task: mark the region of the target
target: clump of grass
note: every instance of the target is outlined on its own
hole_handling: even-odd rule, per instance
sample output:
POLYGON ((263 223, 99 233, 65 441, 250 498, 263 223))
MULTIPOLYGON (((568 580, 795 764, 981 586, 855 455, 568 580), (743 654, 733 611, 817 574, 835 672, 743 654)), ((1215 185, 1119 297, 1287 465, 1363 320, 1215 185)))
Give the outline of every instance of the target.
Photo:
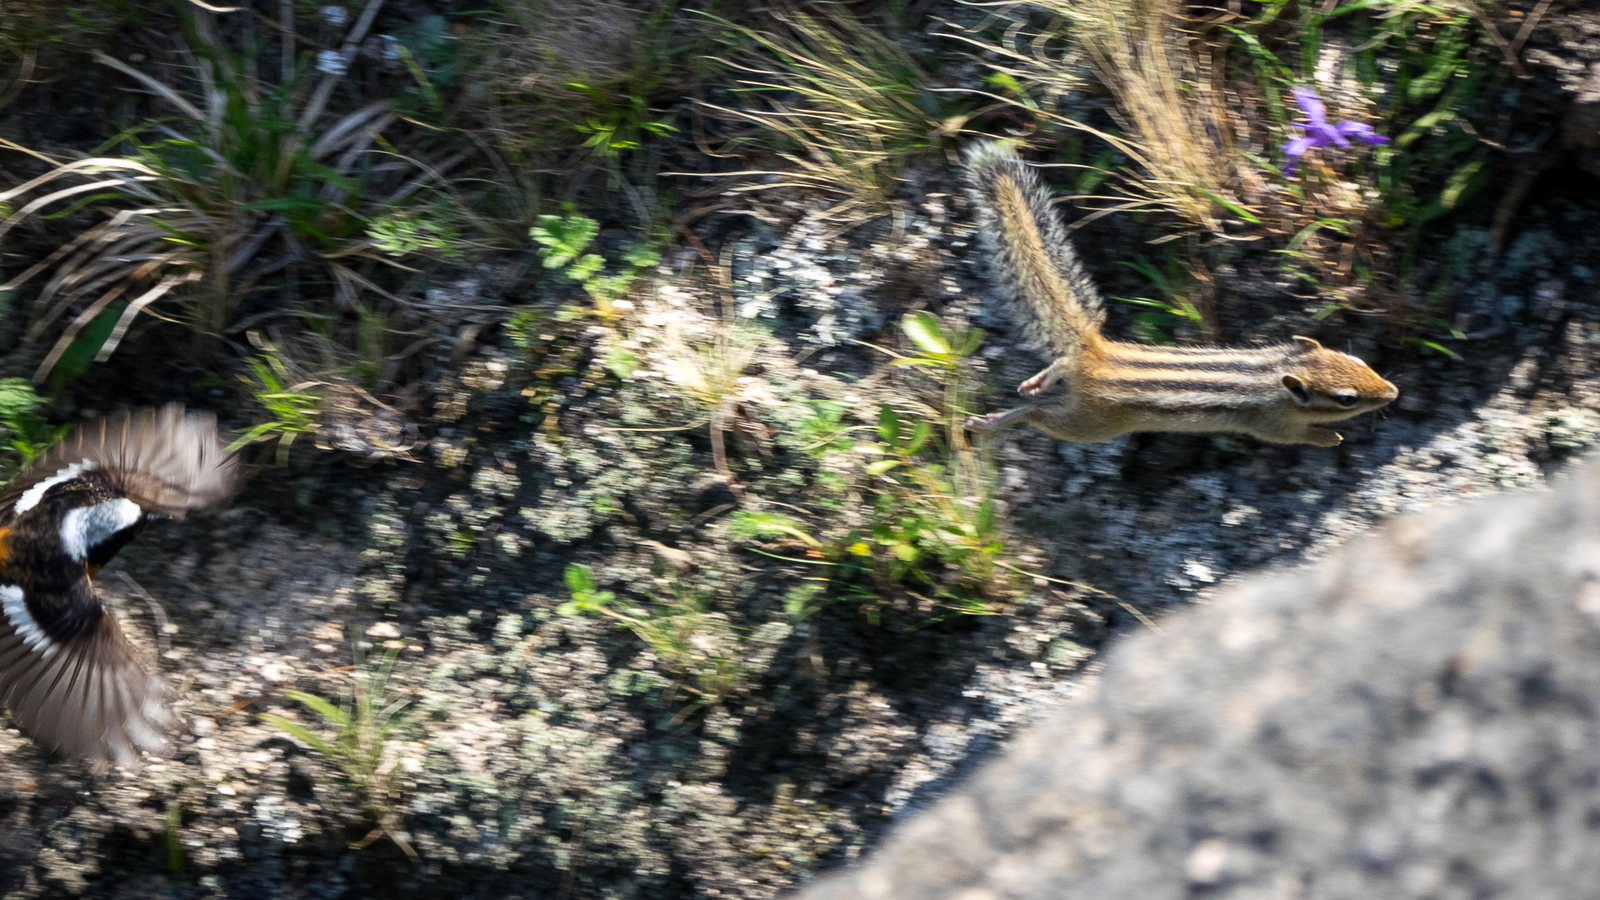
POLYGON ((385 835, 413 859, 417 854, 401 836, 400 820, 393 805, 397 790, 399 755, 395 737, 406 722, 401 713, 411 702, 407 697, 392 695, 388 687, 401 647, 392 645, 377 661, 367 657, 358 638, 352 636, 353 665, 343 672, 350 679, 337 704, 315 694, 296 690, 286 691, 285 696, 303 705, 332 729, 331 735, 320 734, 279 714, 262 713, 261 718, 322 755, 337 767, 364 802, 363 811, 375 825, 371 833, 357 845, 364 846, 385 835))
MULTIPOLYGON (((357 382, 373 383, 374 388, 388 383, 378 371, 390 362, 388 348, 375 338, 357 342, 366 352, 356 357, 317 333, 308 334, 277 344, 252 331, 248 339, 261 352, 244 362, 250 374, 238 376, 266 418, 249 429, 228 448, 234 450, 251 443, 276 439, 276 464, 285 466, 296 437, 313 434, 320 449, 352 453, 369 460, 410 458, 417 433, 416 425, 394 408, 377 399, 357 382)), ((375 317, 359 309, 363 323, 375 317)), ((370 324, 368 330, 381 331, 381 325, 370 324)))
POLYGON ((376 164, 371 151, 398 116, 383 100, 332 118, 326 114, 335 88, 371 25, 371 15, 358 16, 335 55, 344 62, 319 75, 306 52, 295 66, 295 38, 287 33, 283 67, 275 84, 259 77, 255 59, 230 52, 207 14, 184 12, 195 90, 168 84, 96 50, 95 60, 139 83, 177 113, 175 118, 133 126, 101 148, 131 144, 131 152, 56 163, 51 171, 0 195, 0 207, 13 210, 0 221, 0 236, 31 218, 63 219, 92 208, 105 216, 0 288, 7 291, 47 273, 26 337, 34 342, 59 331, 34 378, 43 379, 94 322, 111 325, 90 350, 98 362, 110 357, 140 313, 183 321, 205 346, 219 337, 251 288, 276 272, 293 282, 301 258, 317 258, 348 308, 369 280, 348 268, 347 260, 372 248, 379 240, 364 232, 369 218, 420 190, 440 172, 393 154, 376 164), (181 299, 175 306, 157 303, 170 296, 181 299))
POLYGON ((245 360, 251 375, 239 377, 251 395, 266 413, 266 421, 254 425, 227 447, 227 452, 233 452, 250 443, 276 438, 276 459, 279 466, 286 466, 292 444, 298 436, 317 433, 323 400, 321 390, 326 383, 299 377, 276 346, 252 333, 251 338, 263 350, 258 356, 245 360))
POLYGON ((558 606, 557 614, 569 616, 592 614, 609 618, 630 630, 649 647, 669 679, 695 697, 694 707, 709 707, 722 702, 742 688, 744 676, 740 635, 726 617, 710 611, 707 596, 673 584, 664 597, 653 598, 648 605, 624 605, 614 592, 598 590, 589 567, 576 563, 568 565, 564 574, 572 599, 558 606))
POLYGON ((898 179, 911 159, 938 146, 942 136, 960 125, 938 121, 924 109, 932 107, 929 78, 899 44, 863 22, 855 13, 835 3, 814 3, 803 6, 779 5, 765 31, 723 23, 752 49, 723 63, 739 74, 736 90, 754 102, 743 109, 707 104, 706 108, 728 119, 750 123, 759 129, 757 143, 788 164, 783 169, 739 172, 737 176, 761 179, 735 188, 738 192, 792 187, 832 197, 828 217, 852 225, 892 212, 898 179))
POLYGON ((495 166, 495 190, 485 196, 500 217, 527 228, 546 207, 549 196, 571 197, 597 174, 603 173, 607 190, 620 190, 645 222, 655 215, 657 160, 680 132, 681 98, 696 92, 697 71, 705 66, 694 49, 701 26, 681 12, 679 0, 506 0, 500 7, 507 25, 490 39, 478 97, 479 139, 495 166))
MULTIPOLYGON (((1486 108, 1494 84, 1516 69, 1515 47, 1500 36, 1478 5, 1454 0, 1384 0, 1343 4, 1266 3, 1188 19, 1195 9, 1172 0, 1045 0, 1038 4, 1059 17, 1052 28, 1015 27, 1002 47, 965 33, 955 34, 1003 57, 991 80, 1019 111, 1103 142, 1133 162, 1118 184, 1119 201, 1084 220, 1121 208, 1164 208, 1188 223, 1193 272, 1214 271, 1235 249, 1192 233, 1266 241, 1300 285, 1325 299, 1319 318, 1345 307, 1386 312, 1400 332, 1433 331, 1417 340, 1432 348, 1451 336, 1428 324, 1440 318, 1431 305, 1413 309, 1411 298, 1440 292, 1414 283, 1417 242, 1430 223, 1449 215, 1492 181, 1496 152, 1481 136, 1494 128, 1486 108), (1357 124, 1390 142, 1356 152, 1332 145, 1292 158, 1284 149, 1306 134, 1307 112, 1296 93, 1325 100, 1327 121, 1357 124), (1061 96, 1088 87, 1080 73, 1084 61, 1113 97, 1118 130, 1107 132, 1055 114, 1029 91, 1061 96)), ((1160 315, 1218 327, 1206 305, 1160 302, 1160 315)), ((1513 184, 1496 220, 1520 200, 1513 184)), ((1079 191, 1091 190, 1099 174, 1080 178, 1079 191)))
POLYGON ((1052 96, 1066 95, 1085 87, 1077 69, 1085 61, 1114 97, 1120 133, 1113 134, 1049 112, 1046 105, 1028 102, 1029 112, 1108 142, 1134 163, 1120 175, 1121 193, 1113 209, 1161 208, 1171 211, 1198 229, 1221 232, 1220 212, 1245 213, 1235 195, 1242 178, 1239 156, 1230 142, 1231 126, 1221 100, 1213 90, 1209 72, 1199 67, 1203 53, 1191 53, 1191 39, 1181 28, 1185 7, 1177 0, 1041 0, 1036 4, 1055 16, 1056 27, 1042 34, 1013 28, 1009 45, 993 45, 973 40, 1006 61, 998 66, 1004 84, 1019 90, 1034 84, 1052 96))
POLYGON ((770 337, 764 330, 730 319, 716 322, 710 341, 694 343, 684 337, 679 322, 669 323, 663 348, 673 367, 675 380, 684 395, 696 405, 703 417, 687 427, 694 428, 702 424, 709 424, 715 468, 738 500, 743 501, 743 493, 727 464, 724 434, 739 414, 737 396, 739 381, 770 337))

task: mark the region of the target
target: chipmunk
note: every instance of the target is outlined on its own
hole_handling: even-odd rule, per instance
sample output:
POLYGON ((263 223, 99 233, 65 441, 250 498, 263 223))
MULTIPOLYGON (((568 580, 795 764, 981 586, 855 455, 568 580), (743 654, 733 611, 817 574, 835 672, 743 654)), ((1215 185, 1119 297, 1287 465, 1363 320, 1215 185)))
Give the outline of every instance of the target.
POLYGON ((1018 318, 1027 324, 1031 339, 1050 348, 1056 360, 1018 387, 1023 396, 1040 396, 1061 382, 1061 393, 1009 411, 969 419, 969 430, 998 430, 1022 420, 1063 441, 1098 442, 1134 431, 1239 432, 1272 442, 1337 446, 1343 436, 1323 426, 1384 406, 1398 397, 1397 389, 1358 358, 1322 347, 1317 341, 1297 335, 1290 344, 1252 348, 1154 346, 1108 340, 1100 333, 1105 316, 1099 293, 1082 266, 1034 173, 1006 143, 981 144, 967 152, 966 173, 983 240, 1000 286, 1008 291, 1018 318))

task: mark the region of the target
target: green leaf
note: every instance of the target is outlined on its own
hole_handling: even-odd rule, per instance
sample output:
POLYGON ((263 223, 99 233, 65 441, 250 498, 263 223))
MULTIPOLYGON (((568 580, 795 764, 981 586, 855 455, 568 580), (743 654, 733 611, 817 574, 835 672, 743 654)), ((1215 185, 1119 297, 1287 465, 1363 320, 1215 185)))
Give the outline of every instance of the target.
POLYGON ((276 714, 264 713, 259 717, 280 729, 295 739, 311 747, 324 756, 332 758, 336 755, 335 750, 321 738, 302 726, 276 714))
POLYGON ((58 389, 67 382, 85 373, 100 352, 128 303, 119 300, 111 304, 79 332, 77 336, 60 356, 51 372, 51 384, 58 389))
POLYGON ((32 384, 24 378, 12 378, 0 379, 0 422, 4 422, 8 425, 13 420, 30 413, 45 402, 38 395, 32 384))
POLYGON ((604 359, 604 367, 617 377, 625 380, 639 368, 640 362, 636 354, 626 349, 618 347, 612 347, 607 352, 604 359))
POLYGON ((866 466, 863 471, 867 475, 874 476, 883 474, 902 464, 901 460, 895 459, 885 459, 876 461, 866 466))
POLYGON ((1434 44, 1425 73, 1411 81, 1406 90, 1408 102, 1417 103, 1442 91, 1448 82, 1461 70, 1465 63, 1460 57, 1468 43, 1462 33, 1469 17, 1461 16, 1454 21, 1434 44))
POLYGON ((1449 357, 1454 360, 1459 361, 1463 360, 1462 355, 1434 341, 1416 337, 1409 337, 1405 339, 1411 343, 1436 351, 1449 357))
POLYGON ((1026 93, 1020 81, 1014 76, 1005 72, 993 71, 983 76, 982 80, 1012 94, 1021 94, 1026 93))
POLYGON ((344 727, 349 726, 349 718, 347 713, 325 699, 316 695, 301 691, 290 690, 285 692, 285 696, 302 703, 337 726, 344 727))
POLYGON ((899 417, 890 406, 886 405, 881 407, 877 425, 880 438, 891 447, 897 446, 900 429, 899 417))
POLYGON ((1195 188, 1198 193, 1225 208, 1241 219, 1252 224, 1261 224, 1263 220, 1236 202, 1213 191, 1202 188, 1195 188))
MULTIPOLYGON (((48 214, 40 214, 39 218, 45 220, 53 220, 68 217, 75 214, 82 209, 92 204, 107 200, 125 200, 129 199, 127 195, 116 192, 104 192, 79 197, 66 207, 48 214)), ((150 219, 158 226, 162 224, 158 219, 150 219)))
POLYGON ((1395 147, 1404 148, 1427 133, 1435 127, 1457 121, 1460 117, 1455 109, 1439 108, 1423 115, 1413 122, 1395 141, 1395 147))
POLYGON ((591 253, 586 255, 574 262, 566 274, 572 279, 582 282, 588 281, 599 271, 603 268, 605 261, 601 255, 591 253))
POLYGON ((963 336, 961 347, 957 355, 963 358, 970 356, 980 346, 986 335, 981 328, 971 328, 966 330, 963 336))
POLYGON ((588 566, 576 562, 568 565, 564 571, 564 579, 569 589, 575 594, 593 591, 596 586, 588 566))
POLYGON ((931 425, 927 422, 918 422, 904 451, 908 454, 915 453, 922 448, 932 434, 931 425))
POLYGON ((660 260, 660 256, 644 244, 633 244, 623 256, 625 262, 637 268, 647 268, 656 266, 660 260))
POLYGON ((557 615, 566 616, 572 616, 580 614, 582 611, 579 605, 576 601, 567 601, 558 605, 555 611, 557 615))
POLYGON ((589 245, 598 233, 598 223, 594 220, 576 212, 569 212, 564 224, 563 240, 566 245, 572 248, 574 253, 580 252, 589 245))
POLYGON ((931 355, 950 355, 951 347, 944 335, 937 319, 926 311, 917 311, 904 317, 901 324, 902 329, 922 351, 931 355))
POLYGON ((807 532, 803 523, 796 519, 781 514, 740 511, 731 518, 729 534, 736 539, 745 540, 755 537, 792 537, 800 540, 815 549, 821 547, 821 543, 807 532))
POLYGON ((1440 196, 1440 204, 1445 210, 1453 209, 1468 190, 1476 175, 1486 166, 1486 160, 1474 160, 1459 167, 1450 175, 1440 196))

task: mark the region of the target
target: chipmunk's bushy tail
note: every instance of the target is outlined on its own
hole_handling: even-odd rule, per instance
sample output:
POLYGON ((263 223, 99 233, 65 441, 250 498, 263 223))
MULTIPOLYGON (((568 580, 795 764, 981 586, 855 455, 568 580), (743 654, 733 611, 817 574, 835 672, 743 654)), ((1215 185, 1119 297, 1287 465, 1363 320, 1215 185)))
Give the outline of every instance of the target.
POLYGON ((1049 195, 1039 184, 1032 170, 1004 142, 985 142, 968 149, 965 160, 969 192, 978 214, 979 234, 988 253, 997 286, 1007 293, 1031 341, 1045 345, 1058 356, 1077 359, 1086 345, 1097 342, 1105 315, 1100 295, 1081 264, 1058 217, 1051 208, 1049 195))

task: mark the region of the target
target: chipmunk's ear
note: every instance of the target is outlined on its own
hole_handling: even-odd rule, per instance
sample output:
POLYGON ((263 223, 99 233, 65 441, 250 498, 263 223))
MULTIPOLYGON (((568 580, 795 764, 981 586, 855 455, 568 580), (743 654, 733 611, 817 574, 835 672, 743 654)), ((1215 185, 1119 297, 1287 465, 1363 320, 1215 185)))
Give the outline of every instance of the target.
POLYGON ((1300 406, 1308 406, 1311 402, 1311 394, 1301 380, 1289 373, 1282 376, 1281 382, 1300 406))
POLYGON ((1292 339, 1297 345, 1301 352, 1305 353, 1322 349, 1322 345, 1314 339, 1305 336, 1295 335, 1292 339))

